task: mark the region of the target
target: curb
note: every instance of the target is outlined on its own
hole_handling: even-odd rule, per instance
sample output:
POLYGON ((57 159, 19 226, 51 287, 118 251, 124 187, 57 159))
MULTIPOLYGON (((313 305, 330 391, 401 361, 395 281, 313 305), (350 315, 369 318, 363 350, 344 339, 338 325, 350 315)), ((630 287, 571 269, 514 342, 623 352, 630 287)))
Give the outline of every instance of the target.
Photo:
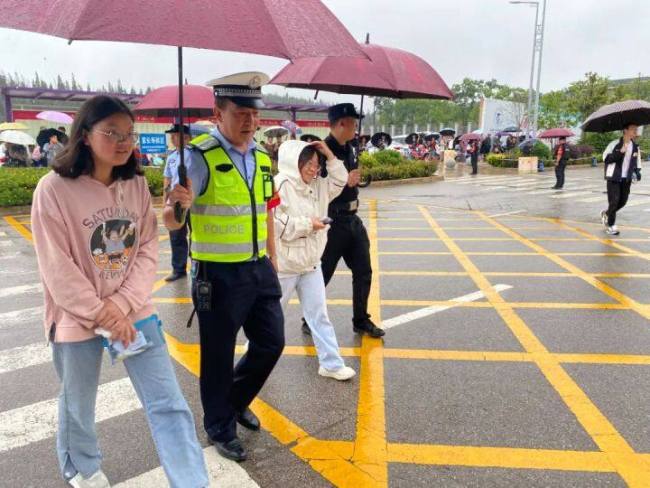
POLYGON ((439 181, 444 181, 444 177, 437 175, 427 177, 411 178, 402 179, 398 180, 389 180, 373 181, 368 188, 379 187, 387 187, 405 185, 412 184, 425 183, 439 181))

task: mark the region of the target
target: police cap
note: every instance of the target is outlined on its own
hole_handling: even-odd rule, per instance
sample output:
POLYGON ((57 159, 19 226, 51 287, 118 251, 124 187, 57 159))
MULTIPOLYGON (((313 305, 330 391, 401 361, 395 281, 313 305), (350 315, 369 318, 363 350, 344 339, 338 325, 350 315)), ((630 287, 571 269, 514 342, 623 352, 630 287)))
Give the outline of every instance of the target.
POLYGON ((342 103, 335 105, 331 106, 328 110, 328 118, 330 123, 334 123, 340 119, 348 117, 352 117, 358 119, 362 117, 356 110, 355 106, 351 103, 342 103))
POLYGON ((267 84, 270 80, 269 76, 261 72, 242 72, 215 79, 207 82, 207 85, 212 87, 215 98, 225 98, 230 100, 239 106, 258 109, 264 108, 261 87, 267 84))

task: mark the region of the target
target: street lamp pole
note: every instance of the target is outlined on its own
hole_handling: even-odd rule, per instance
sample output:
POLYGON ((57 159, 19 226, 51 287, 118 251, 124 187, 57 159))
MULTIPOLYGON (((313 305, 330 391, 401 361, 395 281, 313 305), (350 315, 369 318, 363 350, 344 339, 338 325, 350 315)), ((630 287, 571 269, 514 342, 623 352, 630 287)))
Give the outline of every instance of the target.
POLYGON ((536 13, 535 20, 535 26, 533 42, 532 46, 531 65, 530 79, 529 86, 528 97, 527 114, 528 118, 527 133, 528 138, 531 138, 531 127, 533 116, 532 117, 533 103, 533 87, 535 67, 535 58, 537 38, 537 28, 539 12, 539 3, 535 2, 536 13))
POLYGON ((541 65, 541 53, 543 42, 544 20, 545 16, 546 0, 541 0, 544 2, 543 9, 543 15, 542 24, 539 23, 539 1, 527 0, 528 1, 512 0, 508 3, 515 4, 521 4, 534 5, 536 9, 532 55, 531 58, 531 69, 528 96, 527 115, 528 113, 528 129, 527 134, 529 138, 537 132, 539 105, 539 93, 541 65), (537 89, 534 96, 533 86, 535 71, 536 52, 539 52, 538 60, 537 81, 537 89), (533 105, 533 99, 535 102, 533 105))
POLYGON ((538 34, 539 42, 539 55, 538 62, 537 79, 537 83, 535 99, 535 106, 534 133, 537 134, 539 115, 539 109, 540 87, 541 74, 542 60, 544 37, 545 24, 546 4, 546 0, 543 0, 542 20, 539 35, 538 34))

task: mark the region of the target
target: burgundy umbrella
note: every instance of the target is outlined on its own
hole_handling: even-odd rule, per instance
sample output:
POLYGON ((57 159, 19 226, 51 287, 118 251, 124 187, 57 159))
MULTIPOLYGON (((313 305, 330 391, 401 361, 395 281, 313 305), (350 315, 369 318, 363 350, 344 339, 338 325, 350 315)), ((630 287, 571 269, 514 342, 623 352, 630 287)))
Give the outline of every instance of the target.
POLYGON ((360 44, 369 59, 345 57, 320 57, 299 59, 286 66, 270 82, 288 87, 328 91, 343 94, 353 94, 397 98, 452 99, 453 94, 439 74, 423 59, 411 53, 398 49, 371 44, 360 44))
MULTIPOLYGON (((259 54, 292 59, 314 56, 365 56, 342 23, 318 0, 193 0, 63 0, 44 2, 40 0, 0 0, 0 11, 6 12, 0 18, 0 26, 61 37, 70 40, 118 41, 178 46, 178 86, 183 86, 182 46, 259 54)), ((180 147, 179 182, 185 186, 185 172, 183 142, 182 137, 180 147)), ((178 121, 183 125, 183 90, 178 90, 179 100, 178 121)), ((179 205, 176 209, 177 221, 182 218, 179 205)))
POLYGON ((538 136, 538 138, 544 138, 549 139, 563 137, 573 137, 575 134, 571 130, 564 128, 555 128, 551 129, 548 129, 541 132, 538 136))
POLYGON ((589 116, 583 124, 582 129, 586 132, 607 132, 621 130, 628 124, 632 124, 641 126, 650 124, 650 103, 642 100, 626 100, 628 101, 619 102, 604 106, 589 116))
MULTIPOLYGON (((159 117, 173 117, 177 115, 179 110, 179 90, 177 85, 171 85, 162 87, 149 92, 133 110, 137 113, 159 117)), ((213 113, 214 101, 213 92, 208 87, 199 85, 183 85, 183 115, 194 118, 210 117, 213 113)))
POLYGON ((465 142, 474 141, 479 141, 483 138, 481 134, 473 133, 465 133, 467 134, 463 134, 460 138, 460 140, 465 142))

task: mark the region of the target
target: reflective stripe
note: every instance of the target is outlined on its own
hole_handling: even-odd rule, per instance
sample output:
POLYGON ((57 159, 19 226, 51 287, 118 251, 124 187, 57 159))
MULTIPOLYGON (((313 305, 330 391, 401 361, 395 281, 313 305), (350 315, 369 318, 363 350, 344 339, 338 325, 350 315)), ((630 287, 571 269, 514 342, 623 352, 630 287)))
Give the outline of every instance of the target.
MULTIPOLYGON (((203 205, 194 203, 190 212, 196 215, 221 216, 248 216, 252 214, 250 205, 232 206, 208 205, 203 205)), ((256 210, 258 214, 265 214, 267 209, 266 204, 256 204, 256 210)))
MULTIPOLYGON (((253 251, 252 243, 236 244, 210 243, 200 242, 192 242, 191 247, 193 252, 203 254, 248 254, 252 255, 253 251)), ((258 250, 261 252, 266 249, 266 240, 258 241, 258 250)))

